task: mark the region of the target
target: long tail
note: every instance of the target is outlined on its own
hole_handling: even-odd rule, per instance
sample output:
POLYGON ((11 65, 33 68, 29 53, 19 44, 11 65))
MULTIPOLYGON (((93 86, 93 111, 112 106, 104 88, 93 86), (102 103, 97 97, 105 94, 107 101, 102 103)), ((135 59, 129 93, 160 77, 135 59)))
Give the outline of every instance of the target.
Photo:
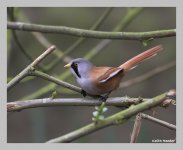
POLYGON ((147 50, 144 52, 134 57, 123 64, 119 66, 120 68, 124 69, 125 73, 126 72, 131 69, 132 69, 140 63, 143 62, 143 61, 148 59, 154 56, 160 51, 162 50, 162 46, 161 45, 157 45, 159 46, 156 46, 148 50, 147 50))

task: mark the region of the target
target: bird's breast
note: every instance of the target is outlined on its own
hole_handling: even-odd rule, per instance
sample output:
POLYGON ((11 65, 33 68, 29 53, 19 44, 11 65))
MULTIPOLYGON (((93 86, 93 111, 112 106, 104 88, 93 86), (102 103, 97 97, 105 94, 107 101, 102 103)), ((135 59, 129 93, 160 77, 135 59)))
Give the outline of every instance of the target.
POLYGON ((91 83, 91 80, 87 78, 87 79, 82 78, 78 78, 77 81, 81 88, 88 93, 92 95, 100 95, 105 93, 101 93, 101 92, 96 86, 92 81, 91 83))

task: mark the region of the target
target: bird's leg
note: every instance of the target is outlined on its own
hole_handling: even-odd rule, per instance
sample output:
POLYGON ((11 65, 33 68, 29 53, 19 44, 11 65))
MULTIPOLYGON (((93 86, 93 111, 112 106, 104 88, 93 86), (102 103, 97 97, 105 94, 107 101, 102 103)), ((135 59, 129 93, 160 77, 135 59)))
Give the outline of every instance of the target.
POLYGON ((102 95, 101 95, 99 100, 103 102, 107 102, 106 101, 108 98, 111 92, 106 93, 108 94, 102 95))
POLYGON ((85 92, 82 88, 81 93, 85 98, 87 94, 86 91, 85 92))

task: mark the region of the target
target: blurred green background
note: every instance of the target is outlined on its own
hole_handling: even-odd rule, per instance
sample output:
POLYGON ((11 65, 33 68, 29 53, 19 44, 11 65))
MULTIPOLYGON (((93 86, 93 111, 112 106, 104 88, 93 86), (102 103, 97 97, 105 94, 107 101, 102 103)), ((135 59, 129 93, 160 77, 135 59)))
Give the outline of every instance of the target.
MULTIPOLYGON (((29 142, 44 142, 50 139, 63 135, 90 123, 91 123, 92 113, 95 107, 80 107, 58 106, 60 107, 38 108, 25 110, 18 112, 8 113, 7 120, 7 142, 29 142)), ((128 80, 143 74, 155 68, 176 60, 176 37, 169 37, 150 41, 145 48, 141 41, 119 40, 112 40, 107 46, 103 47, 99 53, 90 61, 97 66, 117 66, 136 55, 151 47, 162 44, 165 49, 157 56, 139 65, 138 67, 126 74, 123 81, 128 80)), ((98 7, 94 8, 85 7, 71 8, 30 8, 14 8, 14 15, 17 21, 29 22, 37 24, 65 26, 85 29, 89 29, 108 8, 102 8, 98 7)), ((176 28, 176 9, 172 7, 164 7, 150 8, 146 7, 142 11, 121 31, 138 32, 157 30, 172 29, 176 28)), ((176 88, 176 68, 175 66, 149 79, 126 88, 119 89, 111 94, 112 96, 146 97, 150 98, 167 91, 176 88)), ((125 143, 130 141, 130 136, 132 132, 134 121, 134 116, 126 123, 122 125, 108 127, 81 138, 72 142, 93 143, 125 143)), ((7 69, 8 79, 13 77, 26 67, 30 62, 24 55, 15 41, 9 29, 7 42, 8 46, 8 64, 7 69)), ((147 143, 152 142, 152 139, 176 139, 176 132, 149 121, 143 120, 139 137, 137 142, 147 143)), ((8 102, 14 101, 22 99, 25 100, 28 95, 33 94, 49 84, 49 82, 39 78, 20 83, 13 88, 8 93, 8 102)), ((18 39, 23 47, 32 58, 39 56, 45 49, 30 32, 16 31, 18 39)), ((114 7, 110 12, 102 23, 96 30, 107 31, 111 31, 125 16, 129 10, 135 8, 130 8, 114 7)), ((58 34, 43 34, 49 41, 63 51, 72 45, 80 37, 58 34)), ((88 38, 68 55, 73 58, 82 57, 91 51, 103 39, 94 39, 88 38)), ((176 124, 176 111, 175 106, 171 106, 165 109, 158 107, 152 110, 156 112, 154 116, 173 124, 176 124)), ((82 97, 82 95, 78 94, 57 86, 44 94, 35 98, 41 98, 50 97, 55 88, 58 92, 57 98, 72 97, 82 97)), ((63 67, 65 62, 61 61, 47 74, 57 77, 67 70, 63 67)), ((57 57, 51 54, 41 64, 47 66, 53 62, 57 57)), ((109 109, 104 116, 108 116, 120 110, 114 107, 108 107, 109 109)), ((72 75, 65 81, 77 85, 72 75)), ((145 112, 153 116, 151 110, 145 112)), ((7 20, 12 20, 11 14, 7 20)), ((8 12, 10 12, 11 8, 8 8, 8 12)))

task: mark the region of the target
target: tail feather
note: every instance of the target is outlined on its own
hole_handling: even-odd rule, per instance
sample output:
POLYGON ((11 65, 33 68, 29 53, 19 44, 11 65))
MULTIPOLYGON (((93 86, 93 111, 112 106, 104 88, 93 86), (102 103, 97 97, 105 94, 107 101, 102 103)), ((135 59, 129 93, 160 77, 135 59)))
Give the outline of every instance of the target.
POLYGON ((147 50, 144 52, 134 57, 123 64, 118 67, 125 69, 124 70, 125 72, 129 70, 130 70, 135 67, 140 63, 154 56, 160 51, 162 50, 162 46, 161 45, 157 45, 159 46, 156 46, 148 50, 147 50))

